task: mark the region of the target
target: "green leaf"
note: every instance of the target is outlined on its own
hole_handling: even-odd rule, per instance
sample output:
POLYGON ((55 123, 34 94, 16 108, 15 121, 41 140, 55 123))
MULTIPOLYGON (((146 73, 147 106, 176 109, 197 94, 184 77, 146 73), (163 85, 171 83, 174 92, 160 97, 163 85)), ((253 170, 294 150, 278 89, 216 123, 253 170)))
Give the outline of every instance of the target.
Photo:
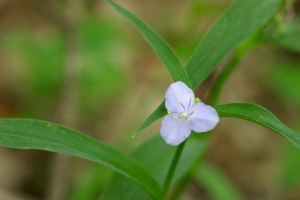
POLYGON ((26 119, 0 119, 0 146, 22 149, 36 149, 65 154, 96 162, 110 168, 127 177, 142 187, 151 195, 158 200, 162 193, 159 185, 143 166, 135 160, 100 142, 76 131, 53 123, 36 120, 26 119))
MULTIPOLYGON (((132 154, 133 157, 137 159, 140 163, 144 165, 162 186, 173 158, 176 148, 165 144, 165 143, 160 136, 157 136, 147 141, 135 150, 132 154)), ((112 179, 112 180, 105 193, 101 196, 100 200, 133 200, 131 199, 148 200, 152 198, 142 190, 135 185, 128 179, 126 177, 119 174, 115 174, 112 179)), ((189 171, 191 167, 199 158, 205 152, 206 146, 207 134, 192 134, 188 140, 183 151, 176 170, 173 180, 174 183, 179 180, 189 171)))
POLYGON ((297 132, 291 129, 285 125, 275 116, 269 111, 265 108, 259 105, 251 103, 230 103, 232 104, 228 104, 215 106, 215 108, 221 117, 225 117, 238 118, 253 122, 263 126, 273 131, 286 138, 291 142, 299 149, 300 149, 300 133, 297 132))
POLYGON ((241 0, 237 0, 229 7, 217 22, 211 29, 199 44, 187 64, 186 69, 190 79, 195 89, 208 75, 210 75, 213 71, 219 62, 234 48, 244 40, 252 35, 265 25, 276 13, 284 2, 283 0, 253 0, 249 1, 241 0))
POLYGON ((199 182, 204 188, 212 199, 223 200, 240 200, 244 199, 237 189, 235 187, 231 182, 229 178, 221 170, 214 166, 210 164, 206 163, 202 163, 195 175, 195 180, 199 182))
POLYGON ((140 32, 159 58, 165 65, 169 71, 175 81, 182 81, 184 82, 191 87, 191 83, 184 68, 182 66, 178 58, 175 53, 166 41, 158 34, 151 28, 141 20, 137 17, 117 4, 113 1, 111 0, 107 0, 111 5, 135 27, 140 32))
POLYGON ((150 125, 155 121, 159 119, 165 115, 166 114, 165 101, 163 101, 157 109, 137 128, 139 129, 136 129, 133 135, 134 136, 138 135, 139 133, 150 125))
MULTIPOLYGON (((209 75, 213 72, 219 62, 234 48, 247 38, 251 36, 265 25, 276 13, 282 4, 284 0, 253 0, 249 1, 241 0, 237 0, 229 7, 216 23, 209 31, 199 44, 186 66, 186 70, 192 83, 194 89, 209 75)), ((143 124, 143 128, 140 130, 144 129, 158 119, 163 116, 163 110, 157 109, 143 124)))

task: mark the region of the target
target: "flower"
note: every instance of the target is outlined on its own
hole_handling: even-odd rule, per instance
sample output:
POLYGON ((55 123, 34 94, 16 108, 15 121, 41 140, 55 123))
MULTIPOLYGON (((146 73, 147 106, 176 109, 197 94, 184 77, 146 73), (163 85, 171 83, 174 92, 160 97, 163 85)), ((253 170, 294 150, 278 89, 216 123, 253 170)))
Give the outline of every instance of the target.
POLYGON ((179 81, 171 84, 168 88, 165 95, 165 106, 167 109, 168 114, 164 118, 161 125, 160 134, 167 144, 172 145, 178 145, 184 141, 190 134, 192 130, 196 132, 205 132, 211 130, 216 126, 219 121, 219 117, 218 114, 214 108, 205 104, 201 102, 195 102, 195 97, 194 93, 184 82, 179 81))

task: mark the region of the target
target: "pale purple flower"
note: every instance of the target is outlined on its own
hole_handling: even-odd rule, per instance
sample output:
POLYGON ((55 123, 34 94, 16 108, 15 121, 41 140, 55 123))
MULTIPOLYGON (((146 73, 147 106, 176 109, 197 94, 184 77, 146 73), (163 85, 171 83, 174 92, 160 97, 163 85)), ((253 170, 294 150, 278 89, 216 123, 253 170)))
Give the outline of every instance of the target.
POLYGON ((161 125, 160 134, 167 144, 172 145, 177 145, 183 142, 190 134, 192 130, 196 132, 204 132, 212 130, 216 126, 219 121, 219 116, 215 109, 201 102, 195 102, 195 97, 194 92, 184 83, 180 81, 171 84, 168 88, 165 95, 165 107, 167 108, 168 114, 164 118, 161 125))

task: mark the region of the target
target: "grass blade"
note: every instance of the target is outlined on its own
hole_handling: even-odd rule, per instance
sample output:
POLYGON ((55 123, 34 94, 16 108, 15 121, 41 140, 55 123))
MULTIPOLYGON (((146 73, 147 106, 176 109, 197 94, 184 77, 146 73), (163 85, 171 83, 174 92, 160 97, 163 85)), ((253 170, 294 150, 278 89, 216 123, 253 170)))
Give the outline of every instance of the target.
POLYGON ((132 158, 123 154, 116 150, 92 138, 71 129, 52 123, 43 121, 27 119, 0 119, 0 146, 22 149, 36 149, 65 154, 77 157, 96 162, 110 168, 127 177, 143 188, 152 196, 157 199, 159 199, 161 195, 161 190, 159 185, 157 182, 142 165, 132 158))
POLYGON ((241 0, 236 0, 224 13, 216 23, 210 30, 198 45, 190 59, 186 65, 186 69, 190 79, 195 89, 208 75, 210 75, 213 71, 219 62, 234 48, 244 40, 252 35, 265 25, 277 12, 283 4, 284 0, 253 0, 249 1, 241 0))

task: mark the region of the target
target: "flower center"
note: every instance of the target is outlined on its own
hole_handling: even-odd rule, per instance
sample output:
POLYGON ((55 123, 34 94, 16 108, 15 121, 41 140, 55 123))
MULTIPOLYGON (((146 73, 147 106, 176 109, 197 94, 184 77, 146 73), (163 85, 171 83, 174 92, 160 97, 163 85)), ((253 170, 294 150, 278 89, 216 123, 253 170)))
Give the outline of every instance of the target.
POLYGON ((189 98, 189 102, 187 106, 187 107, 184 105, 182 100, 180 98, 178 101, 179 105, 180 104, 184 111, 180 112, 179 112, 168 110, 167 111, 168 114, 175 114, 174 117, 174 119, 182 118, 186 119, 189 123, 190 119, 190 116, 197 111, 195 110, 190 111, 190 109, 192 105, 193 101, 192 103, 192 97, 189 98))

